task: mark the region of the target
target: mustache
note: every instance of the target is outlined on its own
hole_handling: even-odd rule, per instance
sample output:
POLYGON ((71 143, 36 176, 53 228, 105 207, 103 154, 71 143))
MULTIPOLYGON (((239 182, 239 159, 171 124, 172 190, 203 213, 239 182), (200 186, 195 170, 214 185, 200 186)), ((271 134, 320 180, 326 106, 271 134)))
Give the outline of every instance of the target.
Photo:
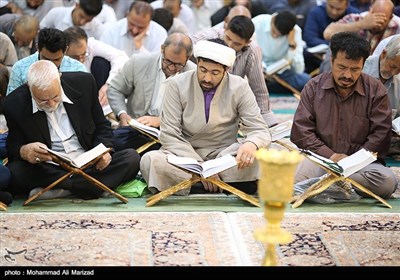
POLYGON ((353 82, 353 79, 349 78, 351 79, 348 79, 343 77, 339 78, 340 81, 351 82, 353 82))

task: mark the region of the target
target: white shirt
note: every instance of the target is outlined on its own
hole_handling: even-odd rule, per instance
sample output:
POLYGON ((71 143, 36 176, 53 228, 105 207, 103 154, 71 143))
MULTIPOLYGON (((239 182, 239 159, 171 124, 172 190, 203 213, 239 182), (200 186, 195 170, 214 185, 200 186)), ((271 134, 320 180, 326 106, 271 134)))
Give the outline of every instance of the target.
MULTIPOLYGON (((59 7, 51 9, 48 13, 42 20, 40 23, 40 29, 46 28, 55 28, 63 31, 68 28, 74 26, 72 19, 72 12, 75 7, 59 7)), ((80 27, 86 31, 88 37, 94 37, 97 39, 99 39, 103 31, 103 24, 94 17, 91 21, 80 27)))
POLYGON ((113 8, 103 3, 101 12, 95 17, 99 22, 103 24, 112 23, 116 22, 117 20, 116 14, 113 8))
POLYGON ((167 37, 167 33, 165 29, 160 25, 154 21, 150 21, 150 26, 148 30, 144 39, 144 43, 141 49, 136 49, 134 45, 133 38, 131 34, 128 30, 128 22, 126 17, 112 24, 109 24, 103 33, 100 39, 101 41, 110 45, 116 48, 124 51, 129 57, 133 54, 141 52, 161 52, 161 46, 164 42, 167 37))
MULTIPOLYGON (((182 3, 181 6, 181 8, 178 17, 188 28, 191 33, 193 33, 195 31, 195 27, 194 14, 190 7, 189 8, 186 4, 182 3)), ((163 0, 157 0, 150 3, 150 5, 154 8, 152 9, 163 8, 163 0)))
POLYGON ((35 17, 40 21, 44 18, 51 9, 57 7, 63 7, 63 1, 61 0, 45 0, 40 6, 35 9, 33 9, 27 6, 27 0, 14 0, 10 2, 17 4, 16 5, 22 10, 23 14, 25 14, 30 15, 35 17))
POLYGON ((194 15, 194 30, 191 30, 193 34, 197 32, 201 31, 207 28, 211 27, 211 16, 218 10, 223 6, 223 2, 219 0, 204 0, 203 5, 202 5, 198 8, 195 7, 191 5, 192 0, 185 0, 187 1, 182 1, 190 7, 194 15))
POLYGON ((92 62, 94 57, 98 56, 103 58, 110 62, 111 68, 108 79, 107 78, 107 83, 110 82, 123 66, 128 59, 129 59, 126 53, 107 44, 92 37, 89 37, 87 45, 87 50, 89 54, 84 63, 87 70, 90 71, 92 62))
POLYGON ((296 73, 303 73, 305 66, 303 52, 302 31, 300 27, 296 24, 294 28, 295 30, 295 41, 297 46, 295 50, 290 49, 287 36, 281 36, 276 38, 272 37, 271 32, 271 20, 274 15, 264 14, 252 18, 255 28, 255 35, 257 43, 262 50, 262 57, 263 61, 267 66, 283 58, 284 58, 291 62, 292 67, 296 73))

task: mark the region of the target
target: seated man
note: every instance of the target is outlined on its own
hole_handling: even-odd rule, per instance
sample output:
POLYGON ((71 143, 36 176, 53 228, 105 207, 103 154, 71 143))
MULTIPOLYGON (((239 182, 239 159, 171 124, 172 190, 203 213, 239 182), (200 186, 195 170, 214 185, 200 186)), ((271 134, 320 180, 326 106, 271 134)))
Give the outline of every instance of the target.
MULTIPOLYGON (((262 59, 266 67, 285 58, 290 64, 289 70, 281 70, 276 74, 284 81, 297 90, 301 91, 306 83, 311 78, 308 74, 304 72, 305 67, 303 52, 302 30, 296 23, 296 16, 286 10, 272 15, 265 14, 252 18, 255 28, 255 34, 256 40, 262 51, 262 59)), ((273 93, 286 93, 290 91, 273 80, 267 80, 267 86, 269 91, 273 93)))
MULTIPOLYGON (((194 55, 197 60, 197 70, 183 73, 172 78, 166 86, 160 121, 161 134, 160 138, 162 146, 159 151, 151 151, 142 156, 141 165, 141 173, 148 184, 149 190, 154 193, 165 190, 182 181, 191 178, 191 175, 169 164, 166 159, 166 154, 172 153, 178 156, 191 157, 201 162, 229 154, 235 155, 238 166, 226 170, 214 176, 249 194, 254 194, 257 189, 257 181, 260 169, 255 161, 254 153, 258 148, 270 146, 271 137, 266 124, 262 117, 254 96, 246 80, 236 75, 229 74, 228 70, 234 63, 236 55, 234 50, 221 44, 203 40, 195 44, 194 55), (237 139, 239 122, 245 138, 237 139)), ((203 182, 205 192, 217 192, 220 188, 208 182, 203 182)), ((190 191, 186 189, 176 193, 182 195, 187 195, 190 191)))
MULTIPOLYGON (((111 81, 114 76, 118 73, 125 63, 129 59, 126 53, 92 37, 88 38, 86 32, 81 27, 76 26, 65 29, 64 31, 68 42, 68 46, 66 53, 68 56, 79 61, 85 65, 87 71, 93 75, 96 81, 99 92, 99 99, 104 111, 104 109, 108 107, 108 101, 106 93, 107 89, 107 83, 111 81)), ((105 111, 106 116, 109 113, 105 111)))
MULTIPOLYGON (((219 39, 224 40, 225 44, 232 48, 236 51, 236 58, 235 62, 229 70, 230 73, 241 76, 242 78, 246 77, 253 93, 260 108, 262 116, 267 123, 269 127, 277 124, 277 121, 272 111, 269 97, 269 93, 264 78, 262 63, 262 56, 260 47, 258 46, 256 42, 251 40, 254 33, 254 25, 251 19, 246 16, 238 15, 240 16, 233 16, 228 22, 225 28, 216 29, 216 28, 210 28, 192 35, 191 37, 194 43, 200 40, 204 40, 219 39)), ((247 9, 242 6, 234 6, 231 10, 228 16, 240 7, 243 9, 247 9)))
MULTIPOLYGON (((161 48, 161 52, 157 53, 136 54, 126 62, 121 70, 109 84, 107 94, 110 105, 114 113, 119 119, 119 125, 121 126, 114 131, 115 143, 115 149, 120 150, 128 147, 136 149, 151 140, 147 137, 142 135, 128 125, 129 121, 133 118, 145 125, 158 128, 160 124, 159 115, 160 114, 165 85, 169 80, 169 78, 181 72, 195 69, 195 64, 188 60, 192 53, 192 42, 188 36, 180 33, 175 33, 167 37, 161 48)), ((159 145, 154 145, 150 148, 159 148, 159 145)))
MULTIPOLYGON (((392 117, 393 119, 400 116, 400 43, 400 35, 394 35, 381 42, 375 50, 374 55, 370 56, 366 61, 363 70, 363 72, 372 76, 381 81, 388 91, 388 97, 390 102, 390 106, 392 110, 392 117)), ((399 155, 400 151, 400 141, 399 136, 395 133, 393 133, 391 148, 389 150, 388 155, 399 155)))
POLYGON ((85 67, 82 63, 64 55, 67 48, 67 40, 65 35, 61 30, 50 28, 45 28, 40 31, 38 37, 38 52, 16 62, 13 67, 10 76, 10 78, 7 90, 7 94, 8 94, 26 82, 26 78, 29 66, 39 60, 48 60, 52 62, 56 65, 60 72, 86 71, 85 67))
MULTIPOLYGON (((10 193, 28 195, 33 189, 35 194, 38 188, 44 188, 68 172, 59 166, 45 162, 51 160, 50 154, 41 147, 46 146, 53 150, 65 153, 72 158, 79 155, 101 143, 108 147, 112 148, 112 133, 110 124, 104 116, 97 95, 96 85, 92 75, 84 72, 66 72, 62 74, 61 79, 57 68, 51 61, 41 60, 32 64, 28 70, 27 83, 18 88, 4 99, 3 108, 9 130, 7 141, 8 156, 9 160, 8 167, 11 173, 10 193)), ((93 165, 83 171, 98 180, 113 190, 122 183, 134 179, 139 170, 139 156, 135 150, 128 149, 113 153, 106 153, 93 165)), ((80 176, 73 175, 56 186, 54 190, 61 188, 84 199, 99 198, 104 191, 80 176)))
MULTIPOLYGON (((377 79, 361 72, 365 61, 369 55, 371 46, 367 40, 352 32, 341 32, 333 36, 330 45, 332 56, 331 60, 332 70, 319 75, 308 82, 302 91, 299 105, 295 113, 290 140, 300 148, 309 150, 336 162, 364 148, 369 151, 378 153, 378 160, 372 163, 349 177, 375 194, 384 198, 390 197, 397 187, 397 180, 393 172, 381 163, 389 148, 391 128, 391 110, 386 88, 377 79)), ((311 161, 306 159, 300 163, 295 175, 295 182, 321 176, 327 172, 311 161)), ((367 196, 360 192, 360 196, 367 196)))

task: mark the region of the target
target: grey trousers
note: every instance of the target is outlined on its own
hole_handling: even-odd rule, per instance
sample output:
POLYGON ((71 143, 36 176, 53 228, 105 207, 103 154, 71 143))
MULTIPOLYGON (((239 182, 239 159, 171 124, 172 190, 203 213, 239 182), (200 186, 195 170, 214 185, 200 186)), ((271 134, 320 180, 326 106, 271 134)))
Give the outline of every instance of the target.
MULTIPOLYGON (((377 162, 374 162, 350 176, 350 178, 357 182, 375 194, 383 198, 389 198, 394 191, 396 190, 398 182, 395 175, 391 169, 377 162)), ((320 167, 309 159, 305 158, 298 166, 295 175, 294 181, 297 183, 307 179, 319 177, 327 173, 324 169, 320 167)), ((359 195, 366 197, 370 196, 355 189, 359 195)))

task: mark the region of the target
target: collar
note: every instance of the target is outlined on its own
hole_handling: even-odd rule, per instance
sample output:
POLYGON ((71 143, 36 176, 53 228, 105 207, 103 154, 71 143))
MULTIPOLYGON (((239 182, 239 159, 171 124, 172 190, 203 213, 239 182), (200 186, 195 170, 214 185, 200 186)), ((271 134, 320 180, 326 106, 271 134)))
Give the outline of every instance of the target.
MULTIPOLYGON (((360 95, 364 96, 366 95, 365 92, 362 81, 361 81, 363 78, 362 73, 360 76, 353 87, 352 92, 348 96, 355 92, 356 92, 360 95)), ((335 83, 333 77, 332 72, 329 72, 328 77, 321 87, 322 89, 326 90, 331 89, 335 91, 336 93, 335 83)))

